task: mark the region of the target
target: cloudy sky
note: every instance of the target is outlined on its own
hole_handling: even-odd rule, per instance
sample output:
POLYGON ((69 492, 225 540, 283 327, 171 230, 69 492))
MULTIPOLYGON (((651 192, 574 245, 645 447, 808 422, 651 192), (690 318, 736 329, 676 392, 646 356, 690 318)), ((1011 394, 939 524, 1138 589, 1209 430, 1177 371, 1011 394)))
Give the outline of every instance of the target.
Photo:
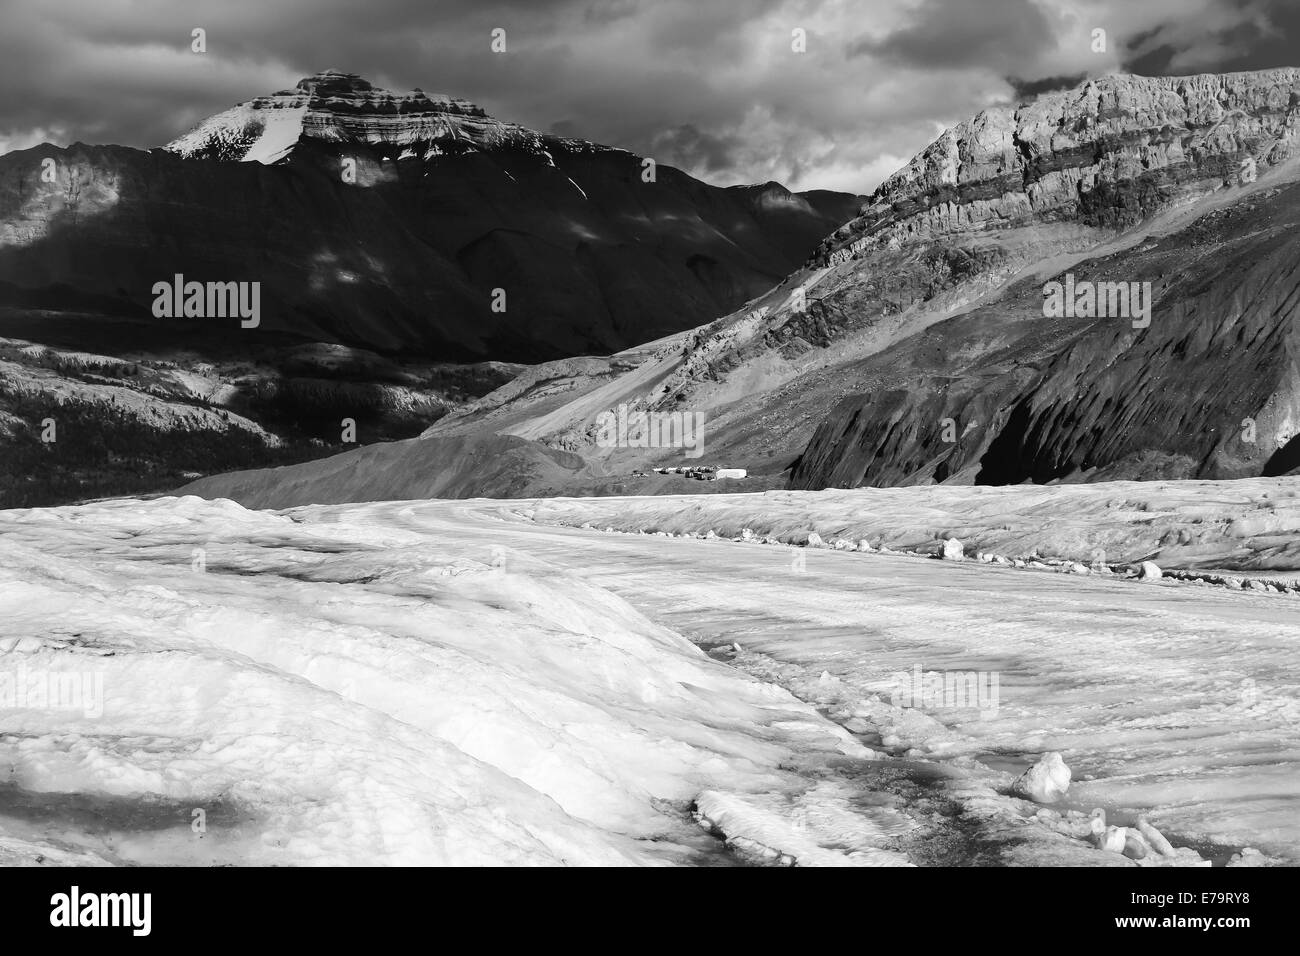
POLYGON ((364 0, 0 0, 0 152, 48 141, 160 146, 207 115, 254 96, 288 88, 303 76, 329 67, 361 74, 380 86, 451 93, 475 101, 499 118, 630 149, 719 184, 778 180, 799 189, 823 187, 867 192, 946 127, 987 106, 1110 72, 1173 74, 1300 65, 1300 0, 364 0), (190 52, 191 30, 207 30, 207 53, 190 52), (506 30, 506 53, 490 51, 492 29, 506 30), (1093 51, 1095 29, 1106 30, 1106 51, 1093 51), (792 50, 795 29, 806 33, 806 52, 792 50))

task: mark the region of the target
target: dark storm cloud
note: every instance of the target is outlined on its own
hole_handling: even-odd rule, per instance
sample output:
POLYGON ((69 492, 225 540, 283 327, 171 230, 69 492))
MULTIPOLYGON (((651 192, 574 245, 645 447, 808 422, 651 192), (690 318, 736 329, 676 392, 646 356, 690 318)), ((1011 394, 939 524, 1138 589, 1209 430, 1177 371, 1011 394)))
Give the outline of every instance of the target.
POLYGON ((1157 75, 1168 73, 1247 71, 1300 65, 1300 4, 1295 0, 1234 0, 1223 5, 1239 15, 1217 28, 1201 29, 1199 37, 1187 38, 1186 24, 1175 17, 1136 35, 1126 44, 1123 65, 1126 70, 1143 75, 1157 75))
POLYGON ((181 3, 146 0, 132 4, 66 1, 57 4, 4 0, 0 38, 0 86, 10 93, 0 125, 67 129, 78 138, 106 138, 131 145, 156 145, 177 135, 177 117, 193 121, 251 96, 290 86, 300 77, 333 66, 406 88, 418 85, 441 89, 437 82, 477 85, 479 95, 520 86, 528 59, 566 45, 565 21, 580 20, 592 5, 588 0, 498 0, 490 5, 467 0, 385 0, 376 3, 347 0, 229 0, 219 3, 181 3), (517 56, 492 60, 488 45, 491 28, 504 26, 517 56), (208 53, 190 53, 191 30, 206 29, 208 53), (79 74, 84 78, 93 64, 95 81, 73 86, 79 74))
POLYGON ((928 69, 958 69, 977 64, 995 68, 1000 65, 1011 68, 1036 58, 1042 50, 1055 45, 1053 26, 1043 8, 1031 0, 923 0, 905 27, 883 37, 861 39, 849 45, 849 56, 871 55, 928 69))
POLYGON ((0 152, 41 142, 112 142, 144 148, 164 144, 203 118, 243 100, 293 86, 300 77, 329 67, 359 73, 383 87, 450 93, 475 101, 499 118, 631 149, 719 183, 782 181, 797 188, 827 187, 866 192, 949 125, 992 103, 1035 95, 1067 80, 1123 69, 1145 72, 1245 69, 1291 63, 1300 33, 1300 3, 1284 0, 747 0, 62 0, 0 0, 0 152), (1104 56, 1089 49, 1089 32, 1105 27, 1113 40, 1104 56), (207 29, 208 54, 190 53, 190 31, 207 29), (490 52, 490 30, 507 30, 508 54, 490 52), (796 53, 790 41, 796 27, 807 36, 807 52, 796 53))
POLYGON ((1131 55, 1125 60, 1125 67, 1128 72, 1142 76, 1157 76, 1169 73, 1171 63, 1179 51, 1177 47, 1168 44, 1143 47, 1142 53, 1135 50, 1130 51, 1131 55))
POLYGON ((1066 89, 1070 89, 1082 83, 1087 77, 1087 73, 1080 73, 1071 75, 1046 77, 1035 80, 1025 80, 1015 77, 1007 77, 1007 82, 1011 86, 1016 100, 1020 102, 1032 100, 1045 93, 1066 89))
POLYGON ((664 131, 654 138, 654 153, 661 155, 672 155, 685 165, 712 173, 730 168, 734 163, 735 155, 740 144, 735 136, 719 136, 702 131, 690 123, 664 131))

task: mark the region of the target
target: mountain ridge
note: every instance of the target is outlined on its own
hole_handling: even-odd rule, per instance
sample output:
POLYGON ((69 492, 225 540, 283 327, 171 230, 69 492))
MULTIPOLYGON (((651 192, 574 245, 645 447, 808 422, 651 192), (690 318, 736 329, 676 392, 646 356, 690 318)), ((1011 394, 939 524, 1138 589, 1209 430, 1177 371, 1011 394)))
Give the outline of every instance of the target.
POLYGON ((420 93, 392 94, 354 75, 329 71, 300 80, 299 88, 244 102, 205 120, 164 148, 146 152, 122 147, 41 147, 0 156, 0 285, 57 302, 56 289, 75 291, 77 300, 109 299, 148 322, 152 283, 180 272, 202 281, 260 281, 268 308, 263 328, 303 338, 446 360, 539 361, 630 347, 726 313, 794 267, 861 199, 819 190, 802 195, 769 185, 717 188, 664 164, 647 181, 645 164, 630 152, 499 122, 466 100, 420 93))
POLYGON ((611 149, 582 141, 550 136, 491 117, 480 107, 463 98, 427 93, 418 88, 403 94, 376 87, 357 74, 328 69, 301 79, 293 89, 253 98, 203 120, 195 128, 161 147, 184 157, 273 163, 285 160, 305 138, 336 144, 351 143, 408 147, 423 143, 425 160, 443 150, 499 147, 508 144, 542 151, 547 138, 576 148, 611 149))
POLYGON ((1019 219, 1078 219, 1091 226, 1132 226, 1159 206, 1180 198, 1161 194, 1160 186, 1177 188, 1208 181, 1232 179, 1240 172, 1241 152, 1209 141, 1218 135, 1250 148, 1250 158, 1265 166, 1277 165, 1288 153, 1299 130, 1300 68, 1177 77, 1104 76, 1070 89, 1047 93, 1022 106, 989 108, 947 130, 877 188, 859 215, 824 240, 811 261, 830 266, 874 244, 887 243, 905 230, 913 238, 1011 226, 1019 219), (1117 197, 1109 193, 1122 183, 1127 190, 1117 197))

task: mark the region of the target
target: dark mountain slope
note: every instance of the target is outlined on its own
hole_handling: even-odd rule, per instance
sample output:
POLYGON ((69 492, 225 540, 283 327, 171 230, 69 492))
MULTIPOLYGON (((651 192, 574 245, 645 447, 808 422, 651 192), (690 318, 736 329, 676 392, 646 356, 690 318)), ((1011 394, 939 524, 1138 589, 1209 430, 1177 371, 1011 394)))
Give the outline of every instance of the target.
POLYGON ((537 361, 584 353, 605 354, 713 319, 763 291, 807 257, 818 241, 856 210, 858 197, 818 192, 809 200, 776 185, 716 188, 664 165, 645 183, 641 158, 626 152, 501 124, 466 102, 386 93, 349 74, 321 74, 288 91, 221 113, 166 149, 147 152, 116 147, 42 147, 0 156, 0 294, 0 304, 18 304, 40 294, 45 308, 82 307, 88 297, 115 311, 149 318, 153 284, 182 273, 187 280, 262 282, 262 330, 436 359, 537 361), (505 290, 504 311, 493 311, 496 289, 505 290), (53 168, 56 182, 41 180, 53 168))

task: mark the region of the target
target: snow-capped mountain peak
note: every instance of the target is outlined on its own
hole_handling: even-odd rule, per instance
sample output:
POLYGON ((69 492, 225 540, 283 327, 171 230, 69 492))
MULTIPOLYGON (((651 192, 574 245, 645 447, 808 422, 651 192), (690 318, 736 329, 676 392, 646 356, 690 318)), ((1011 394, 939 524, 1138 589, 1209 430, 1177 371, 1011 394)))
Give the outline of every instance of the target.
POLYGON ((376 87, 357 74, 326 70, 301 79, 294 88, 249 100, 206 119, 189 132, 167 144, 166 149, 186 157, 276 163, 287 159, 302 139, 342 144, 395 145, 410 151, 407 155, 435 155, 452 150, 462 151, 508 144, 541 150, 541 133, 491 118, 482 108, 464 99, 416 89, 402 94, 376 87))

